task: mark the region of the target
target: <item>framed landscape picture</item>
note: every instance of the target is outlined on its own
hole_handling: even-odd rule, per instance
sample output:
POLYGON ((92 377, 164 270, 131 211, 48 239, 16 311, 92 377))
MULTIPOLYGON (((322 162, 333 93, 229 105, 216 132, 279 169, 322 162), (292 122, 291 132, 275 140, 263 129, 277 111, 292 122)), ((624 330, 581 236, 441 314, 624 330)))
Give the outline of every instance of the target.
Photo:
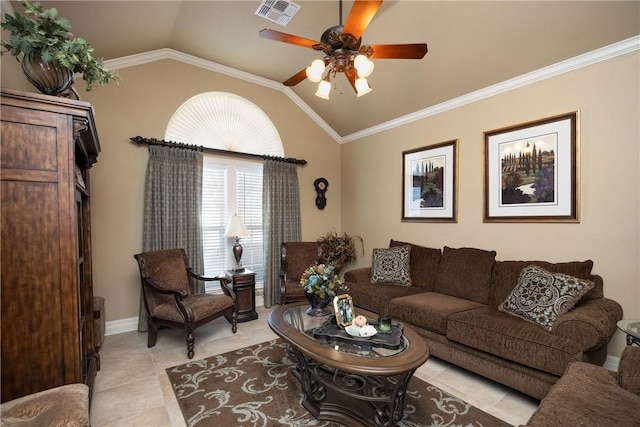
POLYGON ((452 140, 446 142, 403 152, 403 173, 402 221, 409 222, 457 222, 457 176, 458 154, 458 140, 452 140))
POLYGON ((578 111, 496 130, 484 132, 484 222, 579 222, 579 162, 578 111))

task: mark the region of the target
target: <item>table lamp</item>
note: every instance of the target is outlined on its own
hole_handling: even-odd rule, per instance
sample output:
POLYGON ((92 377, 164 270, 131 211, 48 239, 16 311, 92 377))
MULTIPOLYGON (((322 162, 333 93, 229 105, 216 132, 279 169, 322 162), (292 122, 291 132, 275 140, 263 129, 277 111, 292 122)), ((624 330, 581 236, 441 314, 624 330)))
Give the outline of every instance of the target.
POLYGON ((233 246, 232 251, 237 265, 233 269, 234 272, 241 272, 245 269, 242 267, 241 260, 243 249, 239 242, 240 237, 250 235, 244 224, 242 219, 236 214, 230 218, 226 229, 225 236, 228 237, 235 237, 235 243, 233 246))

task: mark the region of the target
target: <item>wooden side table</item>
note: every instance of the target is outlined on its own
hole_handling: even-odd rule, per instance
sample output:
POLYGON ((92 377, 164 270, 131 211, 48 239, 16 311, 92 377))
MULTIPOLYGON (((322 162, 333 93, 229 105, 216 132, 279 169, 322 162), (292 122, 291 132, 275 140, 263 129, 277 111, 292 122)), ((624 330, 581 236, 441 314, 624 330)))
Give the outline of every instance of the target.
MULTIPOLYGON (((248 269, 243 270, 245 271, 238 272, 231 270, 225 271, 225 276, 230 282, 236 295, 237 322, 244 322, 253 320, 258 318, 258 314, 255 309, 255 273, 248 269)), ((230 315, 225 316, 229 319, 230 315)))

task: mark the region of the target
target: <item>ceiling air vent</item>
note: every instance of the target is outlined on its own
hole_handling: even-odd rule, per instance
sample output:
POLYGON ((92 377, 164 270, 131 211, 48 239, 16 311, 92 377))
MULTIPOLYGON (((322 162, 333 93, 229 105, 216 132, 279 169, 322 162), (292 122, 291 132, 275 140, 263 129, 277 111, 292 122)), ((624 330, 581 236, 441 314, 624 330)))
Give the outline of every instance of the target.
POLYGON ((301 6, 293 2, 285 0, 263 0, 254 14, 286 27, 289 22, 299 10, 301 6))

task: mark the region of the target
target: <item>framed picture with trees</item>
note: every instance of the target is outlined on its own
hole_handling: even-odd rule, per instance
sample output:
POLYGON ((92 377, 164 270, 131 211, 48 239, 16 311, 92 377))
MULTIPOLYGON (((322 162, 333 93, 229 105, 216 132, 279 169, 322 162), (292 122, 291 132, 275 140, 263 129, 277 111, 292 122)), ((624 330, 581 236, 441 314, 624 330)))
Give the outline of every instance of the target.
POLYGON ((484 133, 484 222, 579 222, 579 164, 578 111, 490 131, 484 133))
POLYGON ((402 221, 407 222, 457 222, 457 194, 458 140, 452 140, 433 145, 403 152, 403 174, 402 221))

